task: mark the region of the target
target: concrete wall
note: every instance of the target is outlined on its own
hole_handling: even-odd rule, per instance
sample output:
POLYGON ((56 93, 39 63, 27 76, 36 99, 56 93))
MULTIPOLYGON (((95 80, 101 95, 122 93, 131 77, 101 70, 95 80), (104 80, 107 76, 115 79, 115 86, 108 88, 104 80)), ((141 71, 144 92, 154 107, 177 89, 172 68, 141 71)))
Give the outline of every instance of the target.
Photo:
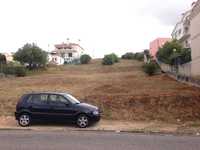
POLYGON ((194 8, 193 7, 191 22, 191 40, 192 56, 192 75, 197 76, 195 75, 200 75, 200 2, 199 0, 194 8))

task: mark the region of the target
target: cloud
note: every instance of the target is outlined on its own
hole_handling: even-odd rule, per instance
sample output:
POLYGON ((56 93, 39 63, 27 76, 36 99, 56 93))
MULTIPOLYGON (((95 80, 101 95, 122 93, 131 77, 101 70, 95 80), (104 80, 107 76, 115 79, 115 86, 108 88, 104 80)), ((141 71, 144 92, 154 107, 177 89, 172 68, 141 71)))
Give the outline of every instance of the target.
POLYGON ((1 20, 0 37, 0 50, 4 51, 6 50, 15 51, 20 47, 27 42, 35 42, 44 49, 52 50, 54 44, 62 42, 68 38, 73 39, 81 39, 81 45, 96 57, 102 56, 109 53, 114 52, 118 54, 122 54, 132 49, 136 51, 146 48, 148 48, 150 41, 157 37, 169 37, 172 31, 173 26, 178 20, 177 18, 189 7, 193 0, 167 0, 163 1, 157 0, 140 0, 138 1, 128 0, 53 0, 47 1, 49 2, 38 0, 7 0, 5 1, 0 1, 0 16, 1 20), (51 45, 52 49, 49 49, 48 45, 51 45))
POLYGON ((141 5, 142 3, 142 7, 139 9, 139 13, 140 13, 145 16, 150 16, 154 17, 160 21, 163 25, 167 25, 168 26, 173 25, 177 22, 181 15, 183 13, 190 8, 191 4, 194 1, 192 0, 184 0, 186 1, 180 0, 167 0, 163 1, 157 0, 153 0, 146 2, 144 1, 146 0, 142 0, 141 5))

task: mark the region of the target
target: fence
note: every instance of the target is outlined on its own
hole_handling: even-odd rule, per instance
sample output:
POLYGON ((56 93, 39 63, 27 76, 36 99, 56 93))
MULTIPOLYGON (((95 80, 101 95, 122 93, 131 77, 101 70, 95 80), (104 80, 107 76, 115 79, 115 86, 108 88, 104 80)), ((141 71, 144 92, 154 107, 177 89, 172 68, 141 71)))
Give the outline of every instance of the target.
POLYGON ((182 82, 186 82, 193 85, 200 87, 200 58, 198 58, 188 63, 181 65, 169 65, 157 60, 157 62, 159 65, 162 71, 166 73, 177 80, 182 82))

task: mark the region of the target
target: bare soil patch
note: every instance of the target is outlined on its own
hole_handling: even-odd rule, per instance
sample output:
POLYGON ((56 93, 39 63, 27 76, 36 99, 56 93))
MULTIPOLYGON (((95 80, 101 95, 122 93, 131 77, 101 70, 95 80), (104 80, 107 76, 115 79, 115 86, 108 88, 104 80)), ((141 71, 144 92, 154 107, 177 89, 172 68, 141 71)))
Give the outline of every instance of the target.
POLYGON ((4 116, 14 115, 15 107, 20 96, 25 93, 35 91, 67 91, 80 99, 97 105, 104 111, 103 118, 108 119, 135 121, 146 121, 153 120, 157 121, 174 122, 196 121, 200 119, 200 89, 179 83, 163 74, 150 77, 144 74, 141 68, 142 63, 133 60, 129 61, 124 60, 112 66, 102 66, 100 60, 97 60, 87 65, 66 65, 68 66, 49 68, 47 71, 40 74, 21 78, 6 78, 0 79, 0 114, 4 116))

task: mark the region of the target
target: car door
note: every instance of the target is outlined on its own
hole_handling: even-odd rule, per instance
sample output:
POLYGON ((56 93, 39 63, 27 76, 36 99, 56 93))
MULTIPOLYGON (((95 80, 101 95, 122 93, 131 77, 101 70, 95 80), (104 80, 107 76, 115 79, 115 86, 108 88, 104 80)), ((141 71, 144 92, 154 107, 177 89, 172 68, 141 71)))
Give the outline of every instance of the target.
POLYGON ((73 106, 74 105, 70 103, 64 96, 55 94, 50 94, 48 100, 48 102, 50 106, 51 110, 50 109, 51 118, 54 120, 64 120, 68 121, 73 120, 73 118, 76 114, 77 112, 73 106))
POLYGON ((47 101, 48 99, 48 94, 33 94, 32 96, 31 94, 30 100, 29 100, 31 104, 29 107, 29 111, 30 110, 32 114, 32 118, 34 119, 41 120, 48 119, 49 117, 49 110, 50 108, 47 102, 49 101, 47 101))

